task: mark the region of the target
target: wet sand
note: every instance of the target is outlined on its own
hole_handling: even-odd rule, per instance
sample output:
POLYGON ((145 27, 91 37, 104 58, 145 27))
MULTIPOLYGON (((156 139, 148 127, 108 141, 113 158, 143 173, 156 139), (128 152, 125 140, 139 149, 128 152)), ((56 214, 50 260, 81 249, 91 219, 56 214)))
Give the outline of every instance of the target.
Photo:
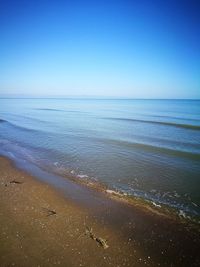
POLYGON ((0 263, 0 267, 17 266, 21 267, 28 266, 88 266, 98 266, 200 266, 200 258, 199 254, 200 240, 199 229, 192 228, 180 220, 164 216, 155 212, 108 198, 101 192, 96 192, 91 189, 84 189, 83 185, 76 185, 69 181, 76 189, 70 195, 70 190, 65 194, 25 172, 18 169, 7 159, 0 157, 0 263), (91 238, 86 232, 87 227, 92 229, 93 233, 96 237, 106 239, 109 247, 105 250, 98 241, 91 238), (79 193, 81 197, 74 195, 79 193))

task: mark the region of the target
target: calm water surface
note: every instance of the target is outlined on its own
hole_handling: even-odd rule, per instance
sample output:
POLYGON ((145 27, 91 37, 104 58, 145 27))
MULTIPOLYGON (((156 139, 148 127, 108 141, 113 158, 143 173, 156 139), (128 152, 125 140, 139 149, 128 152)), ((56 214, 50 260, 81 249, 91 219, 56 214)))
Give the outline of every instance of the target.
POLYGON ((43 169, 63 175, 70 172, 79 179, 84 179, 98 181, 105 185, 110 189, 116 190, 150 200, 158 204, 165 204, 178 210, 191 217, 200 215, 200 104, 199 100, 137 100, 69 99, 0 99, 0 153, 16 160, 20 158, 27 164, 34 164, 43 169))

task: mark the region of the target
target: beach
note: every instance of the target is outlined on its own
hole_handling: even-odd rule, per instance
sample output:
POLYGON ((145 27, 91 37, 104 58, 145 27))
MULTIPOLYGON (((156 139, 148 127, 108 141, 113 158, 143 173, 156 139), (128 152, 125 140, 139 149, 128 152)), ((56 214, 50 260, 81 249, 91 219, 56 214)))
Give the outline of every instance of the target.
POLYGON ((36 176, 40 176, 39 172, 43 172, 42 177, 46 176, 45 181, 56 187, 67 188, 62 179, 50 178, 44 174, 46 170, 50 174, 68 178, 71 176, 74 180, 82 183, 91 184, 135 198, 151 202, 162 207, 175 210, 177 214, 181 213, 185 217, 198 221, 200 214, 199 184, 200 162, 200 119, 200 101, 186 100, 149 100, 115 99, 43 99, 0 99, 0 155, 4 155, 12 160, 19 166, 36 176))
MULTIPOLYGON (((46 183, 41 181, 24 171, 17 169, 11 161, 1 156, 0 161, 0 222, 1 226, 0 239, 0 261, 2 267, 7 266, 87 266, 199 266, 200 262, 199 251, 200 241, 198 228, 194 228, 178 219, 172 218, 135 205, 131 205, 108 197, 101 192, 92 190, 88 201, 82 202, 65 194, 46 183)), ((89 194, 90 189, 85 189, 85 194, 89 194)), ((76 185, 83 188, 85 185, 76 185)))
POLYGON ((1 57, 0 66, 0 267, 146 267, 200 267, 200 81, 199 77, 200 63, 200 1, 134 1, 0 1, 0 53, 1 57))

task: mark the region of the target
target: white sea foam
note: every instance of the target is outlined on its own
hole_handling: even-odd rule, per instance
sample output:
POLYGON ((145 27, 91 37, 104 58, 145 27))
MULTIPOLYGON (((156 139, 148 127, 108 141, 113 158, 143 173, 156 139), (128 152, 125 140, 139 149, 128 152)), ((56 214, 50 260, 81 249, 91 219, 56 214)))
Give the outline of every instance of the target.
POLYGON ((190 217, 186 215, 186 214, 183 210, 179 210, 179 216, 184 218, 187 219, 185 218, 190 218, 190 217))
POLYGON ((161 205, 157 204, 154 202, 151 203, 156 207, 161 208, 161 205))
POLYGON ((178 198, 181 196, 175 191, 174 196, 178 198))
POLYGON ((88 175, 80 174, 76 176, 80 177, 78 178, 88 178, 88 175))
POLYGON ((106 193, 111 194, 122 196, 123 195, 119 192, 112 190, 108 189, 107 188, 106 193))
POLYGON ((192 202, 192 203, 195 207, 199 207, 198 206, 196 203, 192 202))

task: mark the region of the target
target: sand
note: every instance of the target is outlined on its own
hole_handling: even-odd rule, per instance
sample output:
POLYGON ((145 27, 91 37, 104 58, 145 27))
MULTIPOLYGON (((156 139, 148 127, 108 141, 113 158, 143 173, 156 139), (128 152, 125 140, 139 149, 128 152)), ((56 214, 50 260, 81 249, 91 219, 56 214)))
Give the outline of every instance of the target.
POLYGON ((89 189, 85 191, 87 201, 83 203, 76 201, 60 192, 54 188, 23 171, 18 169, 6 158, 0 157, 0 267, 17 266, 21 267, 28 266, 64 266, 68 267, 73 266, 116 266, 200 266, 200 260, 199 251, 200 243, 199 230, 190 227, 180 221, 168 218, 159 214, 110 199, 100 192, 95 193, 89 189), (100 243, 90 237, 86 232, 87 228, 92 228, 94 236, 106 240, 108 248, 104 249, 100 243))

